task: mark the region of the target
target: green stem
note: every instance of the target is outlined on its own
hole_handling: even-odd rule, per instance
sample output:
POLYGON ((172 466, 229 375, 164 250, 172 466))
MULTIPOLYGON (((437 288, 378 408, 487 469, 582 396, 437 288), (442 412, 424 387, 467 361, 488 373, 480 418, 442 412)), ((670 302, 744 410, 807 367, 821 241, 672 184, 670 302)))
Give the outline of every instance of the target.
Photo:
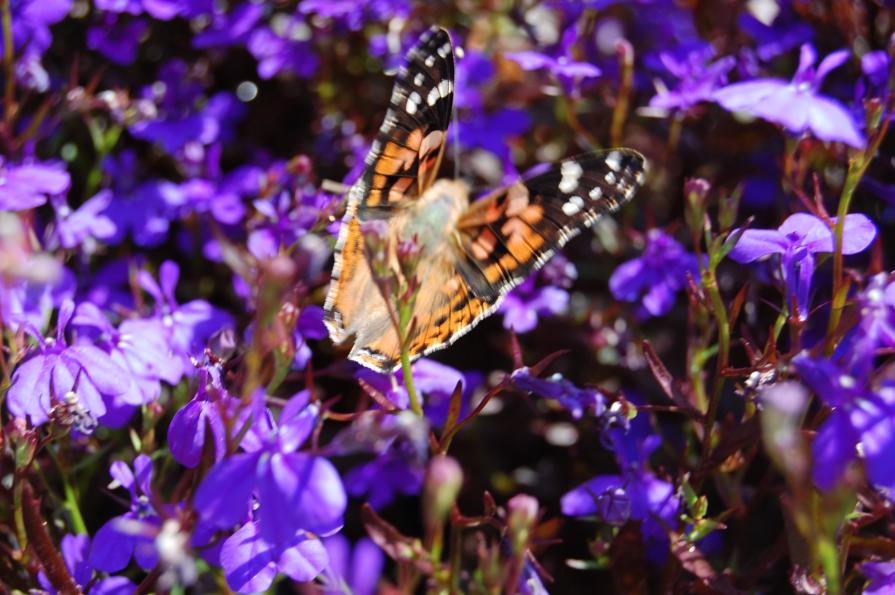
POLYGON ((401 365, 405 388, 407 390, 411 408, 414 413, 421 417, 424 416, 419 397, 414 384, 410 356, 408 349, 408 343, 406 335, 412 312, 412 308, 407 304, 403 304, 399 306, 399 327, 401 343, 401 365))
POLYGON ((72 529, 77 534, 89 534, 87 527, 79 508, 77 493, 70 481, 70 475, 61 463, 56 454, 51 447, 46 449, 50 455, 59 472, 63 485, 64 497, 64 505, 71 516, 72 529))
POLYGON ((13 503, 14 511, 14 519, 19 550, 23 557, 28 545, 28 539, 24 521, 23 506, 23 489, 24 477, 18 477, 15 483, 14 490, 14 499, 13 503))
POLYGON ((15 92, 15 78, 14 55, 12 28, 11 4, 10 0, 0 0, 0 11, 2 11, 3 51, 4 51, 3 62, 5 79, 4 94, 4 120, 7 125, 8 133, 12 134, 12 122, 15 112, 14 106, 15 92))
POLYGON ((724 384, 724 377, 721 373, 728 367, 730 344, 730 331, 727 311, 719 290, 716 278, 714 265, 710 264, 706 271, 705 288, 712 302, 712 307, 718 329, 718 350, 715 376, 712 393, 704 421, 703 452, 704 457, 708 455, 711 448, 711 431, 714 424, 724 384))

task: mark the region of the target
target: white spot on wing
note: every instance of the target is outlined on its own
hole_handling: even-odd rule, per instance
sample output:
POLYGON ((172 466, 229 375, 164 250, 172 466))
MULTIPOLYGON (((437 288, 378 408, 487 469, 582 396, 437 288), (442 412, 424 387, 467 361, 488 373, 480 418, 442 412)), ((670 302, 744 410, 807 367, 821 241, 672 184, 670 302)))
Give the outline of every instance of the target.
POLYGON ((426 57, 425 61, 424 61, 426 66, 430 68, 434 66, 435 62, 435 56, 431 55, 430 55, 426 57))
POLYGON ((420 86, 422 85, 424 81, 424 77, 423 73, 417 73, 414 78, 414 82, 413 80, 415 86, 420 86))
POLYGON ((582 197, 576 195, 571 197, 561 206, 563 213, 570 217, 578 213, 584 205, 582 197))
POLYGON ((602 189, 598 186, 592 189, 589 193, 589 198, 592 200, 599 200, 602 196, 602 189))
POLYGON ((618 172, 621 166, 621 154, 617 151, 611 151, 607 156, 605 162, 608 167, 613 171, 618 172))
POLYGON ((579 180, 583 173, 583 170, 580 164, 575 161, 567 161, 562 163, 560 171, 562 177, 558 187, 561 192, 566 193, 570 193, 577 189, 579 180))
POLYGON ((418 108, 422 102, 421 96, 415 91, 408 96, 406 105, 406 109, 407 113, 412 114, 416 113, 418 108))
POLYGON ((607 172, 604 178, 607 183, 611 185, 615 184, 617 180, 616 176, 613 172, 609 171, 611 172, 607 172))

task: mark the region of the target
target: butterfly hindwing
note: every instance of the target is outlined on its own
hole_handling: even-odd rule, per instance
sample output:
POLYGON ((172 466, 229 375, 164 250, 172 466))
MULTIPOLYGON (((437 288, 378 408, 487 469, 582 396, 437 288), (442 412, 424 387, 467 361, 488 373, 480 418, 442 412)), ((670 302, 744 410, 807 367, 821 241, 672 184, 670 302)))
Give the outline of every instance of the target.
POLYGON ((489 301, 497 299, 546 262, 553 252, 604 214, 613 212, 633 196, 644 180, 645 161, 642 155, 631 149, 615 149, 573 157, 551 166, 549 170, 496 191, 472 204, 458 224, 458 269, 467 281, 477 297, 489 301))
POLYGON ((386 209, 404 200, 418 198, 434 181, 443 154, 447 129, 451 119, 454 78, 453 51, 449 34, 445 29, 433 28, 422 36, 418 42, 407 54, 406 63, 398 71, 385 119, 366 158, 366 168, 357 184, 363 195, 360 206, 360 211, 386 209))

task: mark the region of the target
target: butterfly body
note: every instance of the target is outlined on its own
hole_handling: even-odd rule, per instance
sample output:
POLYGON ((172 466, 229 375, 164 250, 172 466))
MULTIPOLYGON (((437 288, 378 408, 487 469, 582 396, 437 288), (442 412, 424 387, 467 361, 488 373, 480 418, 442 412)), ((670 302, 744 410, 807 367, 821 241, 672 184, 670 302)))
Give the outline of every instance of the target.
POLYGON ((412 359, 446 347, 495 310, 507 293, 548 260, 553 252, 604 214, 617 210, 644 182, 645 159, 637 151, 621 148, 567 159, 537 175, 528 177, 470 203, 468 186, 460 180, 436 179, 451 116, 454 68, 450 37, 444 29, 431 29, 407 55, 407 64, 399 70, 386 118, 367 156, 365 171, 350 191, 337 246, 331 284, 325 306, 325 323, 335 344, 355 338, 348 358, 380 372, 390 372, 399 365, 401 345, 387 304, 377 288, 364 255, 363 222, 381 219, 387 223, 390 267, 400 275, 395 247, 403 240, 415 239, 421 249, 417 273, 419 284, 413 309, 413 331, 406 346, 412 359))

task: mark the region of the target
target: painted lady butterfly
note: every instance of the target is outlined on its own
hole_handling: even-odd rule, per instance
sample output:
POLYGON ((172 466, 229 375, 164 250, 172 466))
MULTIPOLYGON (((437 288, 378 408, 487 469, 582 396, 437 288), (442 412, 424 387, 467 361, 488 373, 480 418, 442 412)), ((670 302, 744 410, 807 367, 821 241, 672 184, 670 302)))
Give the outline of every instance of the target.
POLYGON ((548 260, 553 252, 605 213, 615 212, 644 182, 646 161, 637 151, 621 148, 583 155, 557 163, 547 171, 495 191, 470 205, 468 188, 461 180, 435 179, 442 158, 452 110, 454 67, 452 43, 446 29, 433 28, 408 52, 405 65, 399 70, 384 122, 366 158, 366 169, 351 189, 337 244, 331 284, 325 305, 327 329, 335 344, 355 336, 349 358, 377 371, 390 372, 399 366, 400 344, 385 302, 374 283, 365 256, 361 223, 376 219, 387 221, 391 246, 416 234, 422 250, 418 269, 421 283, 414 307, 415 327, 409 342, 410 355, 414 358, 448 346, 495 310, 505 295, 548 260))

